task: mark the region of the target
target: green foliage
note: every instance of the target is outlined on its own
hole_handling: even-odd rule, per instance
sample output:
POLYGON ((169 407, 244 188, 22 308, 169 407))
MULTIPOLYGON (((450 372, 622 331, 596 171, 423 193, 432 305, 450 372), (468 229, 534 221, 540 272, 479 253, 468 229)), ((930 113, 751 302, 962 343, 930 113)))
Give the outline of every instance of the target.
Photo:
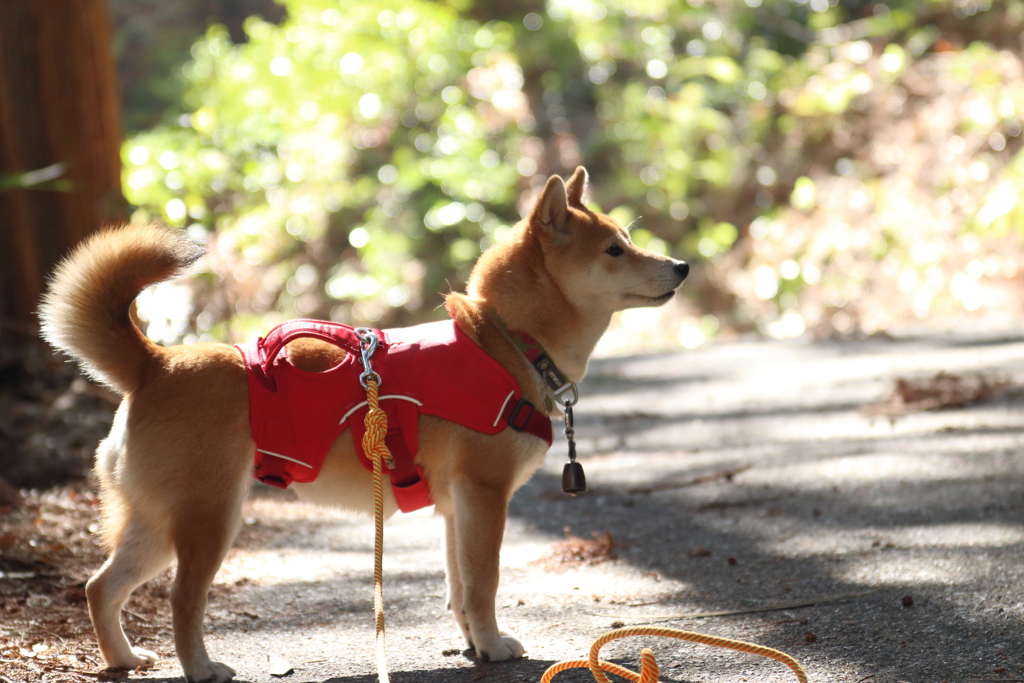
MULTIPOLYGON (((735 321, 773 319, 792 309, 794 298, 831 277, 827 258, 811 236, 787 239, 785 249, 750 253, 789 211, 814 216, 831 186, 821 178, 843 160, 871 183, 869 164, 853 165, 870 131, 867 111, 892 97, 907 99, 905 81, 943 35, 943 20, 952 13, 988 25, 955 3, 936 0, 901 0, 882 5, 809 0, 748 0, 744 3, 654 0, 548 0, 545 11, 499 20, 508 10, 498 4, 412 0, 341 4, 326 0, 286 0, 288 19, 279 26, 253 18, 244 24, 248 42, 235 45, 222 27, 213 26, 192 49, 193 61, 186 66, 185 125, 164 125, 131 137, 124 147, 126 194, 142 218, 156 217, 209 238, 231 291, 198 314, 198 333, 220 338, 265 325, 269 313, 397 324, 433 316, 447 287, 460 288, 474 259, 521 215, 516 198, 540 187, 549 173, 567 173, 582 162, 592 172, 591 202, 626 223, 640 219, 633 239, 655 250, 705 261, 712 285, 730 293, 735 321), (740 266, 739 257, 768 261, 748 290, 714 269, 740 266)), ((1006 80, 979 67, 994 51, 980 43, 958 53, 950 72, 970 81, 992 101, 993 116, 961 119, 963 134, 991 134, 1021 115, 1020 102, 998 95, 1006 80)), ((974 222, 989 227, 1017 222, 1024 168, 1018 159, 974 222)), ((876 262, 898 247, 898 227, 864 240, 876 262)), ((1002 23, 1020 23, 1019 2, 997 8, 1002 23)), ((719 314, 721 296, 698 303, 719 314)))
MULTIPOLYGON (((267 265, 281 290, 264 299, 273 308, 293 309, 298 314, 330 315, 333 302, 363 302, 355 317, 378 320, 386 308, 423 306, 423 290, 442 291, 446 275, 465 270, 510 216, 527 136, 520 128, 529 112, 522 94, 522 71, 511 55, 512 29, 499 21, 484 25, 462 18, 452 7, 432 2, 379 2, 340 10, 335 2, 290 2, 292 20, 279 27, 254 19, 247 24, 249 43, 233 46, 224 30, 215 26, 193 50, 196 59, 186 68, 191 85, 187 98, 193 109, 188 129, 163 127, 135 137, 126 144, 126 182, 131 201, 172 224, 189 224, 226 235, 248 263, 267 265), (306 252, 291 272, 288 265, 299 249, 306 252)), ((263 312, 258 299, 248 312, 263 312)))

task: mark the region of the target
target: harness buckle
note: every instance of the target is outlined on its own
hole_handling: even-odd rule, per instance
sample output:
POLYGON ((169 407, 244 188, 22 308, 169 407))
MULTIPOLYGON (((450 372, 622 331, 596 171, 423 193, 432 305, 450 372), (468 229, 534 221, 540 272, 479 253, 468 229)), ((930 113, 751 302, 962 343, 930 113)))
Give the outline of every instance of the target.
POLYGON ((535 409, 532 403, 521 398, 514 407, 507 421, 508 426, 516 431, 520 432, 524 431, 535 409), (520 420, 519 417, 524 408, 529 408, 528 412, 525 412, 525 416, 520 420))

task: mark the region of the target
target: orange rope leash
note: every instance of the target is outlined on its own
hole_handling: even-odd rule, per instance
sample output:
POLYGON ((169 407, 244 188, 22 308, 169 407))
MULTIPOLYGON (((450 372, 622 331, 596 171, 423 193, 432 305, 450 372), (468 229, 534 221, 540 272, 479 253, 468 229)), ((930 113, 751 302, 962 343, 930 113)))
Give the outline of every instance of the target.
MULTIPOLYGON (((637 626, 617 629, 606 633, 592 644, 589 659, 564 661, 551 666, 544 674, 540 683, 549 683, 555 675, 570 668, 589 668, 598 683, 611 683, 605 674, 606 671, 637 683, 658 683, 659 667, 652 651, 648 648, 643 649, 641 655, 641 668, 639 674, 616 664, 600 660, 598 656, 601 647, 613 640, 633 636, 653 636, 666 637, 720 647, 767 657, 783 663, 793 671, 800 683, 807 683, 807 676, 798 662, 785 653, 766 647, 741 641, 670 628, 637 626)), ((374 607, 376 627, 376 648, 379 683, 389 683, 386 660, 382 557, 383 553, 383 501, 382 468, 385 461, 390 468, 394 467, 393 459, 384 442, 387 431, 387 418, 378 401, 378 378, 372 374, 365 382, 368 408, 364 423, 366 430, 362 442, 363 450, 372 463, 375 515, 374 572, 374 607)))
POLYGON ((783 663, 791 669, 800 683, 807 683, 807 676, 798 662, 787 654, 767 647, 731 639, 682 630, 660 627, 637 626, 617 629, 606 633, 594 642, 591 648, 589 659, 573 660, 560 662, 552 666, 544 673, 540 683, 549 683, 554 676, 563 671, 573 668, 589 668, 598 683, 611 683, 605 674, 606 671, 637 683, 656 683, 659 675, 659 669, 653 653, 649 648, 643 648, 641 655, 641 668, 639 674, 613 663, 600 660, 598 654, 601 648, 610 641, 631 636, 651 636, 666 637, 736 650, 742 652, 760 655, 783 663))
POLYGON ((387 462, 389 467, 394 467, 393 459, 384 441, 387 430, 387 418, 385 412, 378 405, 378 381, 374 376, 366 380, 366 392, 369 408, 364 420, 366 430, 362 441, 363 451, 372 462, 375 520, 374 567, 374 606, 376 629, 376 651, 379 683, 389 683, 387 668, 385 644, 385 623, 383 597, 383 571, 382 567, 384 514, 383 507, 382 463, 387 462))

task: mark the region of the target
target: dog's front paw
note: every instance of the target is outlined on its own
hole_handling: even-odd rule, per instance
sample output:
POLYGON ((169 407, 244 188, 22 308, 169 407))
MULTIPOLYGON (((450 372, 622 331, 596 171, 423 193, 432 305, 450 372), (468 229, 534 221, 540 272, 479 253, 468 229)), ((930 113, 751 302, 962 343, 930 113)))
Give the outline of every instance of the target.
POLYGON ((484 646, 478 644, 476 648, 477 657, 482 661, 487 662, 505 661, 522 657, 525 653, 525 649, 518 639, 512 635, 502 632, 499 637, 484 646))
POLYGON ((186 679, 188 683, 225 683, 233 678, 236 672, 230 667, 219 662, 210 661, 205 664, 196 668, 195 670, 186 672, 186 679))

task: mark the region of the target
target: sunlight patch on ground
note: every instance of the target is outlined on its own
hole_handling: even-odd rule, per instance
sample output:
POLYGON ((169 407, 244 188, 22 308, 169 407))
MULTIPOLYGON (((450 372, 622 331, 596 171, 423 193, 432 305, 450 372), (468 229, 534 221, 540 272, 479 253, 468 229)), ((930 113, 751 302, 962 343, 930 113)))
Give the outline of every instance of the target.
MULTIPOLYGON (((901 480, 912 480, 916 483, 964 478, 969 470, 960 457, 939 455, 912 457, 902 454, 870 453, 870 454, 846 456, 765 468, 756 473, 758 482, 784 483, 789 486, 810 486, 814 488, 826 488, 841 482, 845 486, 880 482, 885 483, 901 480)), ((992 474, 991 470, 979 470, 979 474, 992 474)))
MULTIPOLYGON (((1005 548, 1024 545, 1024 528, 1015 525, 983 523, 953 523, 949 524, 920 525, 858 530, 856 536, 848 538, 840 547, 836 547, 831 534, 822 535, 818 528, 762 542, 757 545, 766 553, 793 557, 822 555, 826 553, 861 554, 876 561, 884 561, 886 552, 897 554, 907 551, 974 548, 982 549, 1005 548)), ((914 557, 912 562, 921 563, 921 557, 914 557)))
MULTIPOLYGON (((263 584, 327 581, 336 580, 340 577, 371 577, 374 532, 372 519, 363 514, 328 508, 269 496, 253 498, 246 502, 243 513, 245 521, 238 544, 230 551, 217 577, 217 584, 230 584, 243 579, 263 584)), ((443 572, 443 522, 433 514, 433 507, 412 513, 395 515, 385 526, 385 572, 443 572), (388 548, 403 557, 403 565, 397 566, 389 561, 388 548)))
POLYGON ((256 517, 265 521, 283 522, 314 519, 321 520, 334 520, 340 523, 345 522, 357 523, 367 520, 368 516, 339 509, 316 506, 293 500, 286 499, 282 496, 252 497, 246 501, 243 514, 247 517, 256 517))
POLYGON ((923 558, 917 553, 910 554, 894 552, 890 555, 874 556, 861 562, 855 563, 837 574, 836 578, 858 585, 869 586, 931 586, 942 585, 949 586, 974 584, 991 571, 992 563, 984 558, 975 558, 969 565, 955 557, 945 557, 923 558))
POLYGON ((515 552, 502 552, 500 560, 501 569, 528 569, 549 551, 551 547, 551 539, 537 534, 531 534, 532 540, 521 540, 517 543, 515 552))
POLYGON ((338 578, 339 574, 356 573, 364 570, 369 576, 373 566, 366 561, 367 553, 355 551, 349 552, 332 552, 324 550, 312 550, 305 552, 290 550, 248 550, 236 549, 230 553, 217 575, 217 584, 231 584, 244 579, 260 584, 327 581, 338 578))
POLYGON ((891 544, 902 547, 927 548, 958 548, 971 547, 982 548, 1005 547, 1024 544, 1024 528, 1017 525, 989 523, 952 523, 947 524, 906 526, 884 532, 891 544))

